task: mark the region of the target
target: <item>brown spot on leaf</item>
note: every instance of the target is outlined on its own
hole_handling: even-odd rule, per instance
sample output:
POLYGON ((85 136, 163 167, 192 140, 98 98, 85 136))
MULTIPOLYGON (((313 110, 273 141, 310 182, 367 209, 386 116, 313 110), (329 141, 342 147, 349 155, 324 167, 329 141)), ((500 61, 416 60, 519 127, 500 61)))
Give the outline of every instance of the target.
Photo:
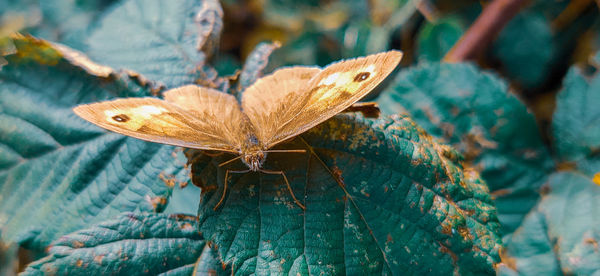
POLYGON ((505 248, 501 248, 499 252, 502 263, 510 268, 514 270, 517 270, 517 266, 516 259, 510 256, 505 248))
POLYGON ((594 251, 597 252, 598 252, 598 241, 593 238, 586 238, 584 241, 585 243, 590 244, 594 247, 594 251))
POLYGON ((467 227, 461 226, 459 227, 458 228, 458 233, 464 238, 462 239, 469 240, 474 240, 474 238, 467 227))
POLYGON ((340 186, 345 187, 345 185, 344 180, 342 176, 342 172, 340 168, 336 166, 333 166, 331 171, 334 176, 336 181, 337 181, 340 186))
POLYGON ((163 172, 162 171, 159 175, 159 177, 166 185, 167 186, 171 188, 175 186, 176 182, 176 180, 174 176, 173 175, 165 176, 163 172))
POLYGON ((186 230, 193 229, 193 226, 189 223, 184 223, 181 227, 181 229, 186 230))
POLYGON ((173 214, 168 217, 175 218, 178 220, 191 220, 198 221, 198 217, 196 216, 187 215, 183 214, 173 214))
POLYGON ((72 246, 74 248, 81 248, 85 245, 82 242, 78 241, 73 241, 72 246))
POLYGON ((146 199, 146 201, 150 203, 154 209, 159 209, 159 207, 162 207, 166 205, 167 201, 168 200, 164 197, 153 197, 147 196, 146 199))

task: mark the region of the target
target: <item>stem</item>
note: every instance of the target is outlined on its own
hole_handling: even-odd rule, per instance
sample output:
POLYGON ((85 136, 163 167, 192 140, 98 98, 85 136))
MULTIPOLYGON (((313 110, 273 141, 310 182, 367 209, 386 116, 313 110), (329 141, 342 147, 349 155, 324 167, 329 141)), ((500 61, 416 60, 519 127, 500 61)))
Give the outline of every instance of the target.
POLYGON ((506 24, 530 1, 524 0, 495 0, 486 7, 467 31, 444 57, 444 61, 452 63, 475 59, 495 38, 506 24))

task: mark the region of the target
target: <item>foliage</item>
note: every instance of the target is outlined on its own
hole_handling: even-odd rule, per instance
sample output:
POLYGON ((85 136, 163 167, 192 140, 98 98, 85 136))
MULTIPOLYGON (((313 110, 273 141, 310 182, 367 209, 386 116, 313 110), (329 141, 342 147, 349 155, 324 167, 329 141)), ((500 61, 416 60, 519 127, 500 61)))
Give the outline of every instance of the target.
POLYGON ((174 162, 172 147, 146 143, 103 131, 84 122, 75 116, 70 109, 73 105, 101 100, 117 96, 136 96, 150 94, 150 87, 141 84, 135 76, 116 73, 109 68, 91 64, 82 57, 73 52, 59 50, 47 42, 29 37, 18 37, 13 40, 18 53, 7 57, 9 64, 3 67, 0 75, 2 82, 0 97, 2 139, 1 154, 1 180, 0 223, 2 227, 2 238, 19 243, 33 249, 43 249, 54 239, 87 225, 105 220, 124 211, 151 211, 164 208, 171 189, 157 176, 178 174, 182 169, 181 163, 174 162))
POLYGON ((389 0, 315 1, 158 0, 28 1, 0 0, 0 229, 0 274, 19 269, 26 274, 149 274, 178 275, 319 274, 516 275, 593 274, 599 271, 597 207, 600 181, 600 74, 600 16, 592 1, 529 1, 488 46, 484 44, 476 63, 444 64, 444 57, 474 23, 487 1, 393 1, 389 0), (405 51, 402 68, 369 97, 380 105, 382 116, 372 119, 361 113, 342 113, 277 148, 305 149, 307 153, 270 153, 264 167, 285 172, 294 195, 307 207, 304 211, 296 205, 281 176, 252 173, 231 175, 222 206, 213 209, 223 194, 226 168, 218 166, 235 156, 148 143, 108 132, 79 119, 70 109, 76 105, 120 97, 160 97, 163 90, 192 83, 215 88, 239 98, 250 84, 279 66, 302 64, 323 66, 340 59, 393 49, 405 51))
POLYGON ((22 275, 37 275, 41 272, 58 275, 87 273, 100 274, 110 271, 117 274, 141 274, 154 275, 158 274, 173 275, 187 275, 194 270, 194 264, 199 257, 204 254, 207 243, 198 231, 197 218, 181 216, 170 216, 159 214, 123 214, 116 218, 62 237, 52 244, 50 255, 31 264, 22 275))
POLYGON ((553 169, 553 162, 542 140, 534 117, 518 99, 508 89, 507 84, 494 75, 482 72, 472 65, 464 64, 423 64, 414 68, 402 71, 391 85, 389 90, 378 98, 382 111, 391 114, 400 111, 409 112, 414 119, 430 133, 451 143, 465 156, 465 160, 469 166, 478 168, 492 191, 497 194, 496 203, 499 209, 500 218, 506 231, 512 231, 519 225, 523 217, 536 202, 539 196, 537 190, 546 180, 546 175, 553 169))
POLYGON ((521 225, 509 240, 506 255, 512 268, 524 275, 551 275, 572 273, 579 275, 590 275, 600 269, 600 255, 597 249, 600 232, 596 205, 600 196, 600 164, 599 159, 600 139, 600 112, 596 107, 599 102, 600 75, 595 75, 588 79, 578 68, 573 67, 564 79, 563 88, 557 96, 557 105, 552 127, 555 139, 554 143, 559 160, 570 164, 571 169, 567 172, 556 172, 550 176, 548 191, 533 210, 527 216, 521 225))
POLYGON ((265 271, 299 274, 386 274, 399 271, 409 271, 416 274, 431 273, 492 273, 499 246, 498 224, 492 202, 487 190, 475 172, 461 170, 448 155, 452 149, 437 143, 406 117, 392 117, 388 119, 370 120, 354 116, 339 116, 303 135, 285 147, 291 149, 306 149, 311 155, 283 156, 270 155, 265 168, 285 170, 295 195, 302 195, 307 209, 303 212, 292 200, 281 177, 264 175, 259 173, 237 176, 230 181, 229 195, 222 207, 216 212, 212 209, 220 198, 224 171, 218 164, 232 158, 228 156, 213 158, 204 155, 194 156, 193 181, 203 183, 203 194, 199 213, 202 232, 217 244, 220 257, 227 263, 232 263, 236 273, 245 275, 265 271))

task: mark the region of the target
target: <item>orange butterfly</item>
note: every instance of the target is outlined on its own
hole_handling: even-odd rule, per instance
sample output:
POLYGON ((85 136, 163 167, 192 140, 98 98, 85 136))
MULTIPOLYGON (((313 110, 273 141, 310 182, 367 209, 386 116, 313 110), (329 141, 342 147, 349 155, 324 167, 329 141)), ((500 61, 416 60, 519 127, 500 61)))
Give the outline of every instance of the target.
MULTIPOLYGON (((79 116, 101 127, 121 134, 148 141, 190 148, 230 152, 240 156, 221 165, 240 159, 249 169, 241 171, 226 170, 224 190, 221 199, 214 209, 220 205, 226 194, 228 173, 243 173, 251 171, 282 175, 290 191, 289 183, 283 171, 274 171, 261 169, 268 152, 306 152, 302 150, 268 150, 275 145, 302 133, 348 108, 367 94, 386 78, 396 68, 402 57, 402 51, 390 51, 364 57, 340 61, 323 68, 298 66, 280 69, 258 80, 244 91, 240 105, 234 96, 204 87, 189 85, 169 90, 164 93, 164 100, 153 98, 128 98, 77 106, 73 110, 79 116)), ((304 207, 291 192, 294 201, 304 210, 304 207)))

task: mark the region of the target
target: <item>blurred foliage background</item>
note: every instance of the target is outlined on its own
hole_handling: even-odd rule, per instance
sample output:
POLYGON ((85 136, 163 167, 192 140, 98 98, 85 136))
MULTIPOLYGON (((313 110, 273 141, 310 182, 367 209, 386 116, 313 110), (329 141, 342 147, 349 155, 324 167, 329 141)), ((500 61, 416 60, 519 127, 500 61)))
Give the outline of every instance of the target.
MULTIPOLYGON (((441 61, 451 48, 467 30, 490 1, 435 1, 365 0, 335 1, 279 1, 259 0, 239 1, 225 0, 221 2, 223 9, 223 29, 216 54, 212 63, 221 75, 231 75, 238 69, 257 44, 264 41, 279 41, 283 46, 272 54, 267 71, 281 66, 299 64, 324 66, 336 60, 396 49, 404 51, 403 65, 441 61)), ((593 70, 597 65, 592 57, 600 47, 598 11, 597 3, 593 1, 552 0, 548 1, 518 1, 520 9, 503 17, 507 23, 499 34, 491 33, 492 43, 474 46, 481 48, 474 60, 483 69, 493 70, 509 82, 512 92, 525 100, 543 126, 547 125, 554 108, 554 98, 570 65, 583 66, 585 70, 593 70)), ((27 0, 2 0, 0 36, 19 31, 85 51, 85 42, 93 23, 118 0, 79 1, 67 0, 50 2, 27 0)))
MULTIPOLYGON (((205 54, 198 57, 213 67, 200 74, 235 78, 248 59, 268 58, 266 72, 282 66, 299 64, 324 66, 334 61, 398 48, 405 53, 398 75, 366 98, 379 103, 384 114, 408 113, 428 132, 457 148, 464 157, 465 166, 477 169, 487 183, 496 202, 505 246, 497 273, 505 275, 545 275, 567 273, 589 275, 600 270, 600 257, 597 246, 600 235, 600 219, 596 213, 600 199, 600 107, 600 81, 597 72, 600 65, 600 31, 599 2, 590 0, 473 1, 461 0, 351 0, 347 1, 325 0, 252 0, 244 1, 222 0, 222 15, 218 9, 207 9, 223 19, 207 35, 216 35, 203 49, 205 54), (456 56, 456 47, 470 50, 469 56, 456 56), (473 40, 464 39, 470 35, 480 38, 473 40), (480 16, 487 11, 489 16, 480 16)), ((76 0, 39 1, 31 0, 0 0, 0 66, 7 63, 2 57, 15 53, 16 49, 6 37, 16 31, 66 45, 91 56, 94 61, 118 67, 122 57, 109 52, 110 36, 101 31, 104 18, 125 1, 109 0, 80 1, 76 0)), ((38 253, 10 248, 0 242, 0 273, 10 273, 2 270, 2 264, 13 263, 15 255, 21 257, 21 268, 38 253)), ((200 78, 194 75, 179 79, 155 77, 145 73, 169 88, 200 78)), ((186 210, 190 207, 169 205, 171 212, 186 210)), ((185 197, 174 190, 174 197, 185 197)), ((201 19, 200 24, 215 24, 201 19)), ((122 17, 122 25, 130 18, 122 17)), ((203 1, 217 6, 214 1, 203 1)))

